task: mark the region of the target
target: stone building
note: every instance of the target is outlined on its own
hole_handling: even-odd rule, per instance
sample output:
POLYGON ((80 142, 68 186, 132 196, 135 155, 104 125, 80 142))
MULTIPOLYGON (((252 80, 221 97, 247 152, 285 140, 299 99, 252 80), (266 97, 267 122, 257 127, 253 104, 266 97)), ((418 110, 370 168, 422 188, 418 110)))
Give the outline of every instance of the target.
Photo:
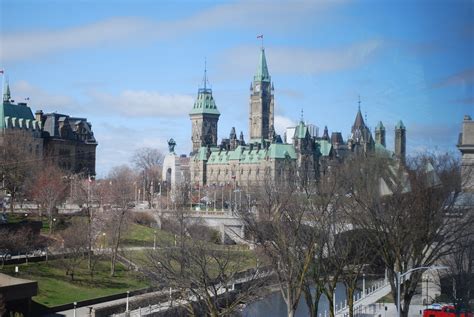
POLYGON ((474 192, 474 126, 474 122, 470 115, 465 115, 462 125, 462 131, 459 136, 458 145, 457 145, 462 155, 462 172, 462 192, 474 192))
POLYGON ((43 156, 44 139, 41 137, 42 135, 41 123, 36 120, 29 106, 24 102, 15 103, 11 98, 9 85, 7 83, 3 96, 2 104, 0 108, 0 142, 2 142, 6 132, 16 133, 15 137, 20 137, 26 148, 26 152, 30 154, 30 161, 41 160, 43 156))
POLYGON ((45 114, 40 110, 36 112, 34 116, 30 107, 25 103, 16 103, 11 98, 9 85, 7 84, 4 90, 2 106, 0 108, 0 125, 1 137, 10 132, 18 132, 25 136, 26 146, 33 159, 38 161, 49 160, 63 169, 76 173, 82 173, 89 176, 95 175, 96 150, 97 144, 93 134, 91 124, 84 118, 79 118, 56 113, 49 113, 45 114))
POLYGON ((249 141, 245 142, 242 131, 238 137, 233 127, 228 138, 224 138, 217 146, 217 127, 220 114, 210 88, 206 86, 207 79, 205 74, 204 87, 199 89, 196 101, 189 115, 192 123, 192 139, 193 147, 190 159, 190 176, 193 185, 225 185, 244 186, 259 183, 265 180, 277 180, 290 170, 294 171, 303 181, 315 180, 350 154, 365 154, 371 152, 381 152, 404 160, 406 149, 406 129, 401 121, 396 125, 395 154, 385 148, 385 129, 381 122, 377 125, 375 141, 369 128, 365 123, 359 106, 349 139, 345 143, 340 132, 333 132, 330 137, 326 126, 323 135, 319 138, 316 126, 304 123, 303 117, 298 125, 287 129, 283 140, 274 130, 274 95, 275 91, 268 68, 264 48, 261 48, 257 69, 250 87, 249 116, 249 141))
POLYGON ((63 169, 78 174, 80 173, 84 175, 91 176, 95 175, 96 150, 97 144, 92 129, 91 123, 85 118, 71 117, 72 116, 56 113, 49 113, 45 114, 40 110, 35 113, 37 122, 41 122, 42 130, 42 137, 44 140, 44 156, 63 169))

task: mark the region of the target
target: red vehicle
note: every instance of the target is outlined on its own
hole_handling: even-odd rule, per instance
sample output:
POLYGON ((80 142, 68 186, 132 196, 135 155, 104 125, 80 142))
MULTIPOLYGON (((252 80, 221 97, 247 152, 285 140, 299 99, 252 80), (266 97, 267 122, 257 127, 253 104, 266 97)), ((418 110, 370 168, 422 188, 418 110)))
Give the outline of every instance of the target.
POLYGON ((431 308, 425 309, 423 313, 423 317, 470 317, 474 317, 472 313, 463 311, 456 315, 456 310, 454 306, 447 305, 440 308, 441 309, 431 308))

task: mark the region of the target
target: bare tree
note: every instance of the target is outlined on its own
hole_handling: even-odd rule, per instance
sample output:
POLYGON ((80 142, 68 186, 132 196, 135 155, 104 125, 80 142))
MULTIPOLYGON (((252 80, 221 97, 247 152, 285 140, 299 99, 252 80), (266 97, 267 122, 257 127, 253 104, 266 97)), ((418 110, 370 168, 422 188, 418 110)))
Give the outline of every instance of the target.
POLYGON ((311 203, 303 188, 303 184, 298 176, 297 171, 289 161, 283 170, 285 174, 276 181, 264 180, 262 185, 255 188, 254 192, 258 193, 258 216, 244 208, 240 211, 240 215, 251 237, 264 255, 268 258, 277 277, 282 295, 286 303, 288 316, 294 316, 301 296, 306 284, 306 276, 311 267, 318 245, 315 240, 316 235, 313 234, 313 229, 309 227, 307 215, 311 210, 311 203))
POLYGON ((107 235, 111 245, 111 276, 115 275, 115 269, 119 247, 120 245, 122 236, 126 228, 127 217, 129 212, 133 205, 134 197, 134 190, 133 183, 135 179, 135 175, 129 167, 125 166, 121 166, 112 170, 108 179, 109 180, 112 208, 107 213, 107 225, 109 234, 107 235))
POLYGON ((77 270, 82 262, 85 260, 85 255, 87 251, 87 247, 88 241, 87 231, 84 231, 81 222, 75 222, 69 227, 63 231, 61 233, 62 242, 59 248, 61 255, 59 262, 61 266, 66 270, 66 275, 70 275, 71 281, 73 281, 77 270))
MULTIPOLYGON (((205 238, 212 235, 206 233, 206 228, 189 217, 185 203, 189 194, 182 193, 175 196, 183 198, 176 203, 179 207, 171 220, 172 224, 171 228, 176 237, 176 246, 150 252, 148 269, 152 278, 158 282, 171 287, 179 293, 179 299, 184 300, 189 315, 194 316, 204 315, 213 316, 227 316, 236 310, 239 304, 248 301, 257 295, 265 281, 265 275, 259 269, 247 270, 249 256, 248 252, 236 250, 228 246, 218 246, 205 238), (245 282, 240 285, 239 290, 235 291, 233 286, 239 278, 246 278, 245 282)), ((189 186, 185 184, 177 192, 189 192, 189 186)))
POLYGON ((150 208, 152 207, 152 202, 154 191, 161 179, 161 167, 163 160, 164 156, 159 150, 154 148, 144 147, 136 150, 133 156, 132 161, 135 166, 140 172, 140 182, 143 187, 143 191, 150 208))
POLYGON ((6 190, 6 192, 10 194, 10 211, 13 212, 17 196, 25 189, 26 180, 32 175, 34 163, 37 163, 37 158, 34 154, 33 150, 35 139, 30 135, 23 131, 13 131, 8 130, 0 132, 0 174, 2 178, 0 185, 1 189, 6 190))
POLYGON ((48 164, 39 171, 30 186, 31 197, 38 203, 41 209, 45 209, 48 217, 49 227, 49 234, 52 234, 53 222, 53 217, 56 206, 62 202, 66 197, 66 190, 68 185, 64 174, 58 167, 48 164))
POLYGON ((447 295, 454 304, 458 311, 462 309, 472 309, 470 302, 474 295, 474 244, 472 238, 467 237, 456 242, 453 246, 453 253, 441 260, 441 263, 449 268, 447 274, 442 274, 440 280, 440 285, 443 293, 447 295))
MULTIPOLYGON (((347 194, 351 197, 349 206, 352 224, 367 231, 370 240, 387 269, 393 298, 396 303, 397 286, 394 279, 397 272, 406 272, 412 268, 433 266, 441 258, 451 253, 453 244, 469 234, 466 228, 473 225, 473 213, 460 214, 454 209, 457 194, 460 188, 459 165, 457 161, 450 157, 421 156, 414 158, 406 168, 389 158, 371 157, 349 160, 345 170, 347 194)), ((411 300, 421 279, 423 271, 417 270, 412 272, 408 278, 404 280, 401 289, 401 316, 407 316, 411 300)))

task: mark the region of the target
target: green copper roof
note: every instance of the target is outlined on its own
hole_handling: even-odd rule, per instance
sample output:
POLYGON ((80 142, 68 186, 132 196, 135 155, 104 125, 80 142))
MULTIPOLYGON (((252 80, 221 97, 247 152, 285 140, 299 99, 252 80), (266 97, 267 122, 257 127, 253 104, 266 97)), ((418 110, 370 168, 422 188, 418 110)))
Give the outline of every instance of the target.
POLYGON ((281 144, 275 143, 270 145, 268 152, 268 157, 274 159, 283 159, 285 158, 296 159, 297 157, 295 150, 292 144, 281 144))
POLYGON ((375 143, 375 153, 380 157, 390 158, 394 157, 394 153, 393 152, 389 150, 381 144, 377 143, 375 143))
POLYGON ((398 122, 395 127, 397 129, 406 129, 402 121, 401 120, 399 121, 398 122))
POLYGON ((5 128, 5 117, 15 118, 22 119, 30 120, 34 121, 35 119, 32 112, 30 107, 29 107, 25 104, 20 104, 20 105, 9 103, 11 102, 3 102, 0 108, 0 128, 3 129, 5 128))
POLYGON ((379 121, 376 127, 376 130, 385 130, 385 128, 382 123, 383 122, 379 121))
POLYGON ((10 88, 8 83, 6 83, 5 91, 3 95, 3 100, 4 102, 8 102, 9 101, 11 97, 10 88))
POLYGON ((197 114, 209 114, 220 115, 220 112, 218 110, 215 102, 212 95, 212 90, 207 88, 200 88, 198 92, 198 95, 193 107, 190 113, 190 115, 197 114))
POLYGON ((206 161, 207 159, 207 147, 200 147, 197 153, 195 154, 194 159, 197 160, 202 161, 206 161))
POLYGON ((321 155, 324 156, 329 156, 332 148, 332 143, 327 140, 317 140, 319 141, 315 141, 319 144, 321 155))
POLYGON ((265 54, 264 48, 262 48, 261 51, 257 68, 256 73, 254 77, 254 81, 259 81, 270 82, 271 80, 268 70, 265 54))
POLYGON ((308 132, 308 129, 302 120, 296 128, 295 133, 295 137, 299 139, 302 139, 306 137, 306 133, 308 132))

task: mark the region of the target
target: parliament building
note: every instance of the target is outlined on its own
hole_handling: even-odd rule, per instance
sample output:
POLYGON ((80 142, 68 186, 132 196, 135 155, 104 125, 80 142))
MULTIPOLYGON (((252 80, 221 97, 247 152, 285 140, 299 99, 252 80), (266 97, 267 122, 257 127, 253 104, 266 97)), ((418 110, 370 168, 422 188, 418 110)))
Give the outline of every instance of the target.
POLYGON ((406 150, 406 129, 401 120, 397 123, 395 129, 395 152, 387 151, 385 141, 385 128, 381 121, 377 124, 374 137, 364 121, 359 105, 349 139, 344 142, 341 132, 333 132, 330 136, 326 126, 322 135, 318 137, 313 125, 306 124, 302 118, 296 127, 289 128, 283 138, 275 133, 274 122, 275 104, 274 100, 275 90, 268 68, 264 49, 262 46, 260 53, 256 72, 250 86, 249 119, 248 131, 249 139, 245 141, 243 131, 238 136, 233 126, 228 137, 218 142, 218 122, 220 114, 211 89, 207 87, 207 79, 205 74, 203 87, 199 88, 197 98, 189 114, 192 127, 192 149, 189 165, 192 185, 221 185, 230 184, 241 186, 261 183, 265 180, 277 180, 285 175, 288 170, 293 170, 305 180, 314 180, 325 174, 333 165, 350 155, 374 152, 393 156, 404 162, 406 150))

